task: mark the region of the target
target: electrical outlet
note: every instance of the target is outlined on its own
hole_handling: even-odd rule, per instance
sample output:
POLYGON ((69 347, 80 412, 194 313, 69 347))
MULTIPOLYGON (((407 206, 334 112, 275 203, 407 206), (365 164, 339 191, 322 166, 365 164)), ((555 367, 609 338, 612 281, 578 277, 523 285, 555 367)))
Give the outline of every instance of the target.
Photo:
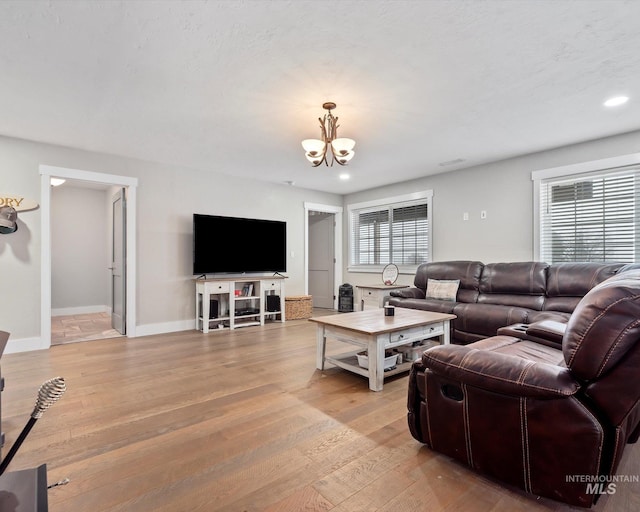
POLYGON ((469 219, 469 214, 468 212, 464 212, 463 215, 463 221, 468 221, 469 219))
POLYGON ((480 213, 480 218, 482 219, 486 219, 487 217, 487 212, 486 210, 482 210, 480 213))

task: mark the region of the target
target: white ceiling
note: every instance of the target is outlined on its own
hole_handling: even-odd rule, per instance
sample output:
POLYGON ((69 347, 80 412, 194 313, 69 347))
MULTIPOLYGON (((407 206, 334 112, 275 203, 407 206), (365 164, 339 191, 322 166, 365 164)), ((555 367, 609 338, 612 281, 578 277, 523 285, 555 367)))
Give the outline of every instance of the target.
POLYGON ((0 1, 0 134, 276 182, 294 181, 296 186, 344 194, 373 187, 596 138, 640 129, 640 1, 539 0, 323 1, 17 1, 0 1), (356 155, 347 167, 312 168, 305 159, 300 140, 319 136, 318 120, 324 101, 336 101, 341 136, 356 139, 356 155), (627 105, 611 110, 601 106, 606 97, 624 93, 631 98, 627 105), (339 181, 338 174, 348 171, 350 181, 339 181), (448 166, 439 164, 458 159, 465 162, 448 166))

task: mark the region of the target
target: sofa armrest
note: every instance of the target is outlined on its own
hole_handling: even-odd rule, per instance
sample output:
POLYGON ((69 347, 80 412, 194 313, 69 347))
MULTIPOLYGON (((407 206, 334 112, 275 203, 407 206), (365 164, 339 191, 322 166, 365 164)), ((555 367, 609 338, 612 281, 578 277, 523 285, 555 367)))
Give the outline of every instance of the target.
POLYGON ((567 368, 532 361, 515 356, 458 345, 446 345, 432 348, 422 355, 422 364, 436 374, 451 380, 498 393, 521 397, 546 398, 559 398, 575 394, 580 386, 567 368))
POLYGON ((426 297, 424 290, 417 288, 413 287, 411 288, 406 288, 395 290, 390 291, 390 296, 404 298, 423 299, 426 297))
POLYGON ((550 320, 542 320, 544 321, 534 322, 528 325, 526 329, 526 335, 547 340, 560 344, 561 344, 567 325, 566 323, 550 320))

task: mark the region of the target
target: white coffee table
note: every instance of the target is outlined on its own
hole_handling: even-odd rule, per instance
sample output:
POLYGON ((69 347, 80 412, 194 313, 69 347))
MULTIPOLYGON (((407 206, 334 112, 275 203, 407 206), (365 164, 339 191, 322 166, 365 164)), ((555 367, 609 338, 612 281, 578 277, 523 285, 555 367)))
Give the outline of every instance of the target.
POLYGON ((455 315, 431 312, 396 307, 394 316, 384 316, 384 309, 375 309, 310 318, 309 320, 317 324, 317 355, 316 368, 324 370, 326 362, 369 378, 369 388, 374 391, 382 391, 384 378, 410 369, 412 361, 398 365, 392 370, 387 372, 383 370, 385 350, 396 347, 439 336, 444 344, 450 344, 450 320, 455 319, 455 315), (330 356, 326 354, 326 345, 327 337, 344 343, 357 346, 357 350, 330 356), (367 350, 368 362, 368 370, 358 365, 356 353, 367 350))

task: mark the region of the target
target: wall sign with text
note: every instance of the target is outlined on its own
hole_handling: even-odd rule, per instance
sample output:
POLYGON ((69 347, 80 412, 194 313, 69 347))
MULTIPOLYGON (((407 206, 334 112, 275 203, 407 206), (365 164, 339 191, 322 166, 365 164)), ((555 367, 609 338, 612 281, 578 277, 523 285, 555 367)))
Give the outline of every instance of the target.
POLYGON ((0 207, 4 206, 8 206, 14 208, 17 212, 32 210, 38 208, 38 204, 37 201, 26 198, 20 195, 14 194, 6 194, 0 193, 0 207))
POLYGON ((26 211, 35 209, 39 206, 37 202, 19 195, 11 194, 0 194, 0 234, 10 234, 18 231, 17 212, 22 211, 26 211))

